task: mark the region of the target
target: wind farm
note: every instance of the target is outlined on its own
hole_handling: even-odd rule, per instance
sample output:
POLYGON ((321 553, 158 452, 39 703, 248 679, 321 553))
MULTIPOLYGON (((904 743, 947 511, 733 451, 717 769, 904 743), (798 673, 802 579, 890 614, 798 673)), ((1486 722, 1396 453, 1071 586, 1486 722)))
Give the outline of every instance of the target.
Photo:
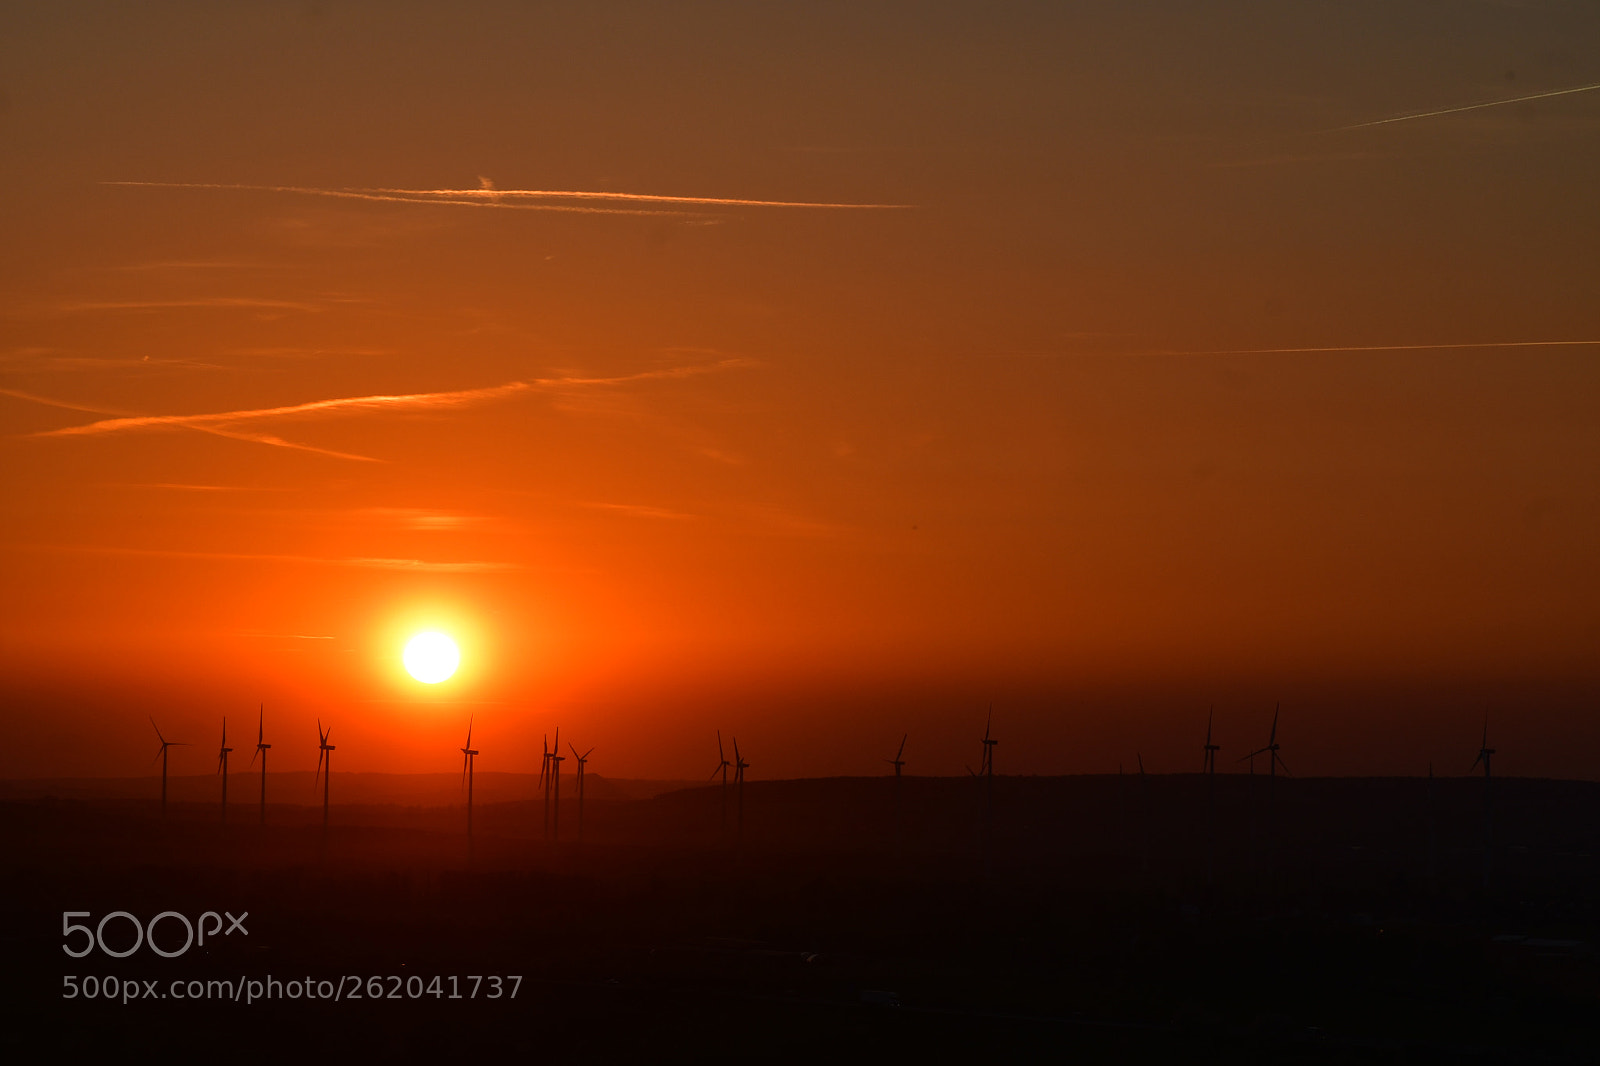
POLYGON ((148 3, 32 4, 6 23, 0 97, 6 195, 0 199, 0 887, 4 1062, 538 1062, 1012 1062, 1592 1066, 1600 1015, 1600 167, 1600 6, 1562 3, 828 4, 148 3))

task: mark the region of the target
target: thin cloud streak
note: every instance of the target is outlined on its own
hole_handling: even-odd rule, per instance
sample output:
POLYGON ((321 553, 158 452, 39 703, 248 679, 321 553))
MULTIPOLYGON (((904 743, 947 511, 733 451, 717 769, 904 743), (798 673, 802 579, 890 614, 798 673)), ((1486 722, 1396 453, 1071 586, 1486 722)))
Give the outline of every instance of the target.
POLYGON ((51 406, 92 413, 117 415, 94 422, 27 434, 31 437, 91 436, 145 429, 179 428, 209 433, 223 437, 357 461, 382 462, 373 457, 340 452, 290 441, 274 435, 232 429, 236 423, 278 418, 290 418, 345 413, 421 410, 459 407, 524 392, 614 386, 649 380, 680 379, 754 364, 751 360, 731 357, 711 364, 683 366, 608 377, 552 377, 475 389, 431 393, 380 395, 331 399, 267 408, 187 415, 134 415, 59 401, 12 389, 0 389, 0 394, 51 406))
POLYGON ((737 198, 694 197, 595 191, 481 188, 475 189, 377 189, 361 191, 417 198, 452 197, 493 202, 502 198, 595 200, 713 206, 733 206, 862 210, 910 210, 914 205, 898 204, 792 201, 777 201, 737 198))
POLYGON ((269 418, 284 418, 352 410, 405 410, 460 406, 525 390, 531 386, 523 382, 512 382, 501 386, 448 392, 339 398, 270 408, 190 415, 159 415, 113 418, 83 425, 41 432, 33 435, 46 437, 100 434, 136 429, 168 426, 192 428, 269 418))
POLYGON ((378 202, 474 207, 605 215, 658 216, 680 215, 684 212, 640 209, 593 207, 555 204, 513 204, 484 199, 444 199, 421 196, 393 195, 380 190, 332 189, 309 187, 207 183, 108 181, 100 184, 111 186, 186 189, 204 189, 270 192, 378 202))
POLYGON ((512 203, 507 200, 568 200, 671 205, 690 207, 759 207, 842 210, 911 210, 915 205, 895 204, 760 200, 743 198, 674 196, 666 195, 578 190, 540 190, 483 188, 471 189, 329 188, 241 184, 109 181, 100 184, 111 186, 275 192, 396 203, 447 205, 600 214, 645 215, 679 215, 680 211, 587 206, 545 203, 512 203))
POLYGON ((1600 340, 1557 340, 1546 341, 1447 343, 1392 345, 1293 347, 1273 348, 1169 351, 1161 354, 1194 355, 1279 354, 1432 350, 1569 347, 1600 346, 1600 340))
POLYGON ((415 559, 363 557, 334 558, 278 554, 209 552, 88 545, 24 545, 11 546, 17 549, 50 552, 134 556, 224 561, 293 563, 344 567, 438 573, 482 573, 512 571, 526 569, 522 564, 478 561, 454 562, 431 562, 415 559))
POLYGON ((1352 130, 1465 112, 1529 101, 1587 92, 1600 89, 1600 83, 1515 97, 1423 112, 1411 113, 1339 127, 1338 130, 1352 130))

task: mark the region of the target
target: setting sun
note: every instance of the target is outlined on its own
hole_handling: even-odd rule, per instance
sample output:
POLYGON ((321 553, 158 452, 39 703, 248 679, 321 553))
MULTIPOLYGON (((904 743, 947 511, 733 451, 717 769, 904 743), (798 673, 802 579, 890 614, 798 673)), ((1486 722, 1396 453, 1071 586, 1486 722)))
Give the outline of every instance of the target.
POLYGON ((403 661, 406 669, 413 678, 426 684, 435 684, 445 681, 455 673, 460 661, 460 652, 454 641, 443 633, 429 631, 418 634, 409 641, 403 652, 403 661))

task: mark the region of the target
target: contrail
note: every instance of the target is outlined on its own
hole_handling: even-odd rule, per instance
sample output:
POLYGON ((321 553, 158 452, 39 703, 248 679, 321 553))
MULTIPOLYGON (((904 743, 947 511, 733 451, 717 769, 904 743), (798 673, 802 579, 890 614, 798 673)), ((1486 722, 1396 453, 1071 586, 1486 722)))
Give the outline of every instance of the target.
POLYGON ((524 382, 513 382, 499 386, 450 392, 371 396, 331 399, 269 408, 189 415, 160 415, 111 418, 83 425, 40 432, 33 436, 63 436, 96 434, 143 428, 170 426, 192 428, 267 418, 279 418, 351 410, 400 410, 418 408, 457 406, 528 389, 530 385, 524 382))
POLYGON ((598 191, 501 189, 489 187, 472 189, 327 188, 241 184, 107 181, 103 185, 167 188, 262 191, 401 203, 437 204, 582 213, 652 215, 681 214, 671 211, 550 204, 505 203, 507 199, 542 200, 586 200, 650 204, 715 207, 719 206, 858 210, 909 210, 913 205, 894 204, 782 201, 735 198, 695 197, 598 191))
POLYGON ((532 390, 552 391, 561 389, 611 386, 640 381, 681 378, 752 365, 751 359, 729 358, 714 363, 666 368, 610 377, 550 377, 467 390, 411 394, 387 394, 330 399, 266 408, 183 415, 139 415, 59 401, 11 389, 0 389, 0 394, 70 410, 116 416, 85 424, 27 434, 32 437, 88 436, 151 428, 176 428, 193 430, 233 439, 305 451, 356 461, 375 462, 383 461, 368 456, 339 452, 291 441, 273 435, 237 429, 235 424, 265 419, 290 418, 349 412, 395 411, 457 407, 532 390))
POLYGON ((577 199, 694 205, 882 210, 909 210, 913 205, 895 204, 794 201, 777 201, 735 198, 693 197, 594 191, 503 189, 493 187, 473 189, 368 189, 358 191, 408 197, 453 197, 492 201, 502 198, 577 199))
POLYGON ((380 190, 332 189, 308 187, 237 184, 113 181, 104 181, 101 185, 185 189, 205 189, 272 192, 395 203, 445 205, 590 214, 649 216, 681 216, 682 212, 640 209, 610 208, 552 204, 507 204, 484 199, 446 199, 388 194, 380 190))
POLYGON ((1600 83, 1596 83, 1577 87, 1550 91, 1506 99, 1478 103, 1419 113, 1412 113, 1340 127, 1341 131, 1401 122, 1506 105, 1521 102, 1586 92, 1600 89, 1600 83))
POLYGON ((1545 341, 1444 343, 1392 345, 1295 347, 1273 348, 1175 351, 1169 354, 1194 355, 1273 354, 1319 353, 1332 352, 1366 352, 1464 349, 1566 347, 1600 346, 1600 340, 1555 340, 1545 341))

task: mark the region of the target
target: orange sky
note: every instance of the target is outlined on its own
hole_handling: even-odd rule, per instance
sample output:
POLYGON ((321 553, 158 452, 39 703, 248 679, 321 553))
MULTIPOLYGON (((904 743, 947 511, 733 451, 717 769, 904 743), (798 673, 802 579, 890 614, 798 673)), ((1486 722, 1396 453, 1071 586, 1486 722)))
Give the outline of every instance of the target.
POLYGON ((0 375, 4 493, 0 776, 148 773, 149 712, 195 746, 175 769, 201 773, 221 713, 243 728, 265 699, 284 770, 314 765, 313 718, 331 719, 347 770, 449 770, 468 713, 477 713, 482 769, 537 769, 538 734, 559 724, 596 750, 596 772, 673 778, 710 771, 710 730, 740 733, 760 776, 877 771, 907 730, 912 772, 959 772, 994 700, 1009 771, 1195 767, 1206 706, 1215 702, 1226 755, 1260 745, 1273 700, 1286 701, 1285 754, 1300 773, 1410 772, 1471 761, 1482 713, 1492 710, 1507 772, 1595 776, 1600 688, 1600 61, 1600 12, 1587 5, 971 5, 450 7, 388 4, 59 6, 9 12, 0 43, 0 375), (426 626, 454 632, 465 656, 457 679, 423 690, 398 668, 404 637, 426 626))

